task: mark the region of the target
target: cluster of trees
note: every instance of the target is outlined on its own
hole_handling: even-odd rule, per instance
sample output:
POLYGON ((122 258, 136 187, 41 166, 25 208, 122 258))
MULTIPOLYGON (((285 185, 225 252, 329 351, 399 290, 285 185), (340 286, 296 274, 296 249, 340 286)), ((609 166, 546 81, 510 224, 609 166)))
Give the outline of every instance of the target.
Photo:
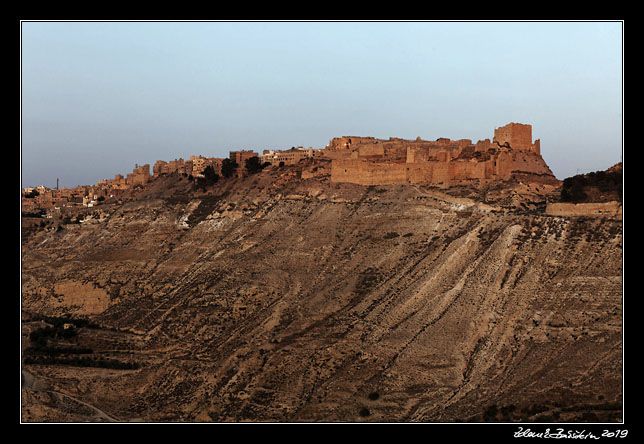
POLYGON ((40 316, 33 319, 35 321, 42 321, 51 325, 34 330, 30 334, 30 341, 34 347, 46 347, 49 339, 70 339, 77 336, 76 328, 99 328, 99 325, 86 319, 78 319, 67 316, 58 317, 40 316), (65 324, 71 324, 75 328, 65 328, 65 324))
POLYGON ((64 358, 44 356, 30 356, 24 359, 24 364, 55 365, 66 365, 80 367, 85 367, 104 368, 124 370, 137 369, 141 367, 137 362, 125 362, 113 359, 94 358, 84 357, 64 358))
POLYGON ((71 324, 78 328, 84 328, 97 329, 101 327, 96 323, 87 319, 79 318, 73 318, 68 315, 64 316, 37 316, 33 318, 32 317, 32 321, 42 321, 48 324, 52 325, 56 328, 63 328, 65 324, 71 324))
POLYGON ((27 198, 33 198, 39 195, 39 192, 35 189, 34 188, 31 192, 27 193, 25 193, 24 197, 27 198))
POLYGON ((33 347, 46 347, 49 339, 69 339, 73 338, 77 336, 76 330, 71 328, 67 329, 47 326, 49 327, 43 327, 31 332, 30 335, 30 342, 33 347))
POLYGON ((43 209, 38 209, 38 210, 31 212, 22 212, 21 216, 24 217, 32 217, 39 218, 44 216, 45 212, 43 209))
MULTIPOLYGON (((206 187, 213 185, 218 182, 220 178, 219 174, 217 174, 212 166, 207 166, 203 172, 203 177, 198 177, 195 182, 195 187, 200 188, 205 191, 206 187)), ((245 160, 245 167, 249 174, 253 174, 258 172, 270 165, 269 161, 262 164, 259 157, 252 157, 245 160)), ((224 158, 222 162, 221 175, 225 178, 230 178, 234 173, 235 169, 239 167, 239 164, 229 158, 224 158)), ((194 180, 193 176, 188 176, 189 180, 194 180)))
POLYGON ((62 347, 56 346, 56 347, 45 345, 37 345, 28 348, 24 351, 26 355, 38 355, 55 356, 71 354, 89 354, 93 353, 93 349, 86 347, 62 347))
MULTIPOLYGON (((205 191, 206 187, 214 184, 219 181, 220 177, 219 174, 217 174, 212 166, 207 166, 203 172, 203 176, 196 179, 195 183, 195 187, 200 188, 205 191)), ((236 162, 228 158, 224 158, 222 164, 221 173, 223 177, 227 178, 231 177, 238 165, 236 162)), ((188 178, 190 180, 195 180, 191 174, 188 178)))
POLYGON ((55 358, 61 355, 90 354, 94 352, 90 348, 82 347, 49 346, 49 339, 69 339, 77 337, 77 332, 75 328, 69 328, 65 329, 62 325, 49 326, 37 329, 30 333, 30 347, 25 350, 26 359, 24 363, 43 363, 47 360, 55 358))
MULTIPOLYGON (((203 177, 198 177, 195 183, 195 186, 205 191, 206 186, 209 186, 214 184, 218 181, 220 177, 214 170, 213 166, 209 166, 204 169, 203 177)), ((192 178, 192 176, 189 177, 192 178)))
POLYGON ((252 157, 247 159, 246 158, 245 164, 246 170, 251 174, 257 173, 258 172, 271 165, 270 162, 264 162, 262 165, 261 161, 259 157, 252 157))
POLYGON ((221 170, 222 176, 223 176, 227 178, 231 177, 234 172, 235 168, 239 166, 236 162, 228 158, 224 158, 222 162, 222 166, 221 170))
POLYGON ((42 327, 35 330, 30 333, 30 346, 24 353, 33 355, 37 354, 55 356, 62 354, 83 354, 92 353, 92 349, 75 347, 55 347, 49 346, 49 340, 60 339, 71 339, 78 336, 76 328, 84 327, 91 328, 98 328, 98 325, 88 320, 82 319, 74 319, 67 317, 39 317, 38 319, 52 325, 50 326, 42 327), (72 328, 65 328, 65 324, 74 326, 72 328))
POLYGON ((561 200, 564 202, 581 202, 588 198, 588 192, 591 187, 595 188, 602 193, 610 193, 615 195, 621 202, 622 196, 622 170, 616 171, 601 171, 593 172, 583 175, 578 175, 564 179, 561 192, 561 200))
POLYGON ((85 319, 76 319, 68 317, 49 317, 44 316, 33 319, 44 321, 51 325, 36 329, 30 333, 30 347, 24 351, 25 355, 24 364, 54 365, 65 365, 85 367, 95 367, 117 369, 136 369, 140 366, 136 363, 124 362, 116 360, 93 357, 82 357, 76 356, 92 354, 93 350, 87 347, 63 346, 53 346, 49 344, 49 340, 62 339, 71 339, 78 336, 77 328, 99 328, 98 324, 85 319), (70 329, 69 324, 74 325, 70 329), (68 328, 64 328, 67 323, 68 328))

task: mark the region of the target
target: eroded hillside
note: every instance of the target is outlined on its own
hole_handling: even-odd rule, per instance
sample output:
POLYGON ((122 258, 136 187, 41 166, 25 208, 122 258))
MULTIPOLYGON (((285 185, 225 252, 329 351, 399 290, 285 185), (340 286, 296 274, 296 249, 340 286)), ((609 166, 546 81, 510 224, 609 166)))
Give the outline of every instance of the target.
POLYGON ((34 231, 23 237, 22 277, 23 351, 30 346, 29 333, 48 324, 44 316, 92 320, 99 328, 78 327, 72 339, 51 339, 48 346, 86 347, 89 359, 137 364, 131 368, 88 367, 44 362, 24 365, 28 382, 23 386, 23 421, 396 421, 620 421, 622 412, 622 234, 620 221, 546 216, 539 212, 538 190, 518 204, 516 192, 491 191, 485 202, 413 186, 398 185, 370 187, 330 183, 324 175, 301 181, 296 167, 274 167, 247 178, 219 182, 205 192, 194 191, 186 178, 164 177, 121 204, 113 204, 80 223, 34 231))

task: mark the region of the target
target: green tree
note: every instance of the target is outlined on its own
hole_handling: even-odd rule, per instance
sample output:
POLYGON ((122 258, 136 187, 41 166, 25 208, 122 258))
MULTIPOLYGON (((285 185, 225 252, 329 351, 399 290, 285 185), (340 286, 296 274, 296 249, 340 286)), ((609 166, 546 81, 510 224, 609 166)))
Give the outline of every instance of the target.
POLYGON ((204 178, 208 184, 212 184, 216 183, 219 179, 219 175, 215 172, 213 167, 211 166, 207 166, 203 172, 204 178))
POLYGON ((222 175, 223 176, 227 178, 231 177, 234 172, 235 168, 237 168, 238 164, 234 161, 228 158, 224 158, 226 159, 223 159, 221 171, 222 175))
POLYGON ((580 202, 584 200, 587 196, 585 192, 586 180, 585 176, 580 175, 575 176, 564 179, 562 186, 561 195, 561 200, 565 202, 580 202))
POLYGON ((245 160, 245 166, 247 171, 251 174, 258 172, 262 170, 264 166, 262 165, 260 160, 259 157, 255 156, 249 158, 245 160))
POLYGON ((212 185, 219 180, 219 176, 214 170, 213 166, 207 166, 203 172, 203 177, 198 177, 194 183, 195 188, 201 188, 205 193, 207 185, 208 186, 212 185))

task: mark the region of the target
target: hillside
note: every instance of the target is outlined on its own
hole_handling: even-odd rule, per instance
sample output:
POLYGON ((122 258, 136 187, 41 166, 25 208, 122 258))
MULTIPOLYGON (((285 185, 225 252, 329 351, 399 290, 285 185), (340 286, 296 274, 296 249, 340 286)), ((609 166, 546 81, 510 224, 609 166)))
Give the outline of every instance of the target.
POLYGON ((92 209, 76 223, 52 224, 26 231, 22 241, 22 299, 24 375, 22 421, 255 421, 288 422, 621 421, 622 407, 622 221, 544 216, 542 209, 554 187, 513 183, 482 190, 459 188, 444 190, 408 185, 367 186, 331 182, 320 166, 302 161, 300 166, 272 167, 246 178, 222 180, 202 191, 181 175, 163 177, 117 201, 92 209), (43 347, 26 353, 41 332, 51 332, 43 347), (75 334, 63 334, 64 322, 75 334), (43 330, 57 322, 58 330, 43 330))
POLYGON ((598 171, 585 174, 576 175, 565 179, 562 184, 561 191, 561 202, 580 203, 622 201, 622 164, 618 163, 605 171, 598 171))

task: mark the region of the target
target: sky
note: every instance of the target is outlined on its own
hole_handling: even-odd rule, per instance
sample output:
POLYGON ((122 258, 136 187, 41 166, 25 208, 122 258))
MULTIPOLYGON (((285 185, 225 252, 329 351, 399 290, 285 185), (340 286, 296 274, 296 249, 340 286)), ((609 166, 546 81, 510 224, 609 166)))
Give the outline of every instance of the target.
POLYGON ((623 21, 481 22, 372 21, 146 22, 25 21, 21 23, 21 186, 57 186, 92 185, 99 181, 130 173, 135 165, 152 164, 158 160, 188 159, 192 155, 227 157, 232 150, 288 149, 294 146, 324 148, 333 137, 356 136, 434 140, 441 138, 481 140, 493 138, 494 129, 512 122, 532 125, 533 138, 541 141, 541 154, 558 179, 585 172, 603 170, 623 160, 623 21))

